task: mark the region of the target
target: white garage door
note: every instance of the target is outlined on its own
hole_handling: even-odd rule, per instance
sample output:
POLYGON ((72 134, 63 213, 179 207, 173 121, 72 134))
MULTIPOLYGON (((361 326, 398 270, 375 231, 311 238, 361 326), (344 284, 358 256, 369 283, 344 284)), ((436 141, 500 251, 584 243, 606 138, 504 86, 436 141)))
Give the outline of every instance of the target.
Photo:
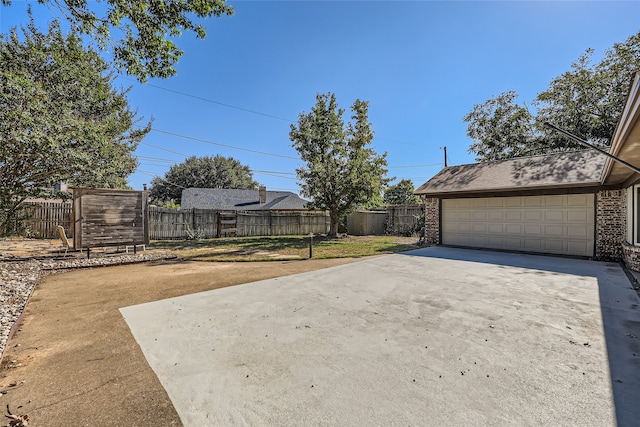
POLYGON ((442 199, 442 243, 451 245, 570 255, 592 256, 594 245, 594 194, 577 194, 569 195, 506 197, 455 199, 442 199))

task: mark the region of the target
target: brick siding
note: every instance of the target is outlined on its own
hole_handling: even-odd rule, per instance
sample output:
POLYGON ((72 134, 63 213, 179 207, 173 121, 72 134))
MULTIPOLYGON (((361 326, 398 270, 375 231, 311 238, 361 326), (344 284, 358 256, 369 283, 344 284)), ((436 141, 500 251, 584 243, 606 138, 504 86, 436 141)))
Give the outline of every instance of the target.
POLYGON ((440 244, 440 200, 437 198, 425 198, 425 242, 428 244, 440 244))
POLYGON ((626 194, 624 189, 619 190, 607 190, 599 191, 596 195, 596 237, 595 241, 596 249, 596 259, 604 261, 619 261, 623 259, 623 244, 626 238, 626 194))
POLYGON ((623 257, 625 265, 628 269, 636 271, 640 271, 640 247, 631 245, 625 243, 622 245, 623 251, 623 257))

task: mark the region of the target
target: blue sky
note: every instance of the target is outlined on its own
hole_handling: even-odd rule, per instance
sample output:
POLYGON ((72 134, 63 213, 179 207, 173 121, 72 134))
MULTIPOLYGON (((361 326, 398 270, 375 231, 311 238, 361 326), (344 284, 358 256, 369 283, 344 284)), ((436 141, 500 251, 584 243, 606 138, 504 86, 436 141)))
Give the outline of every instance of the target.
MULTIPOLYGON (((127 98, 145 121, 153 117, 153 128, 136 152, 140 162, 139 171, 130 177, 130 185, 137 190, 188 156, 221 155, 234 157, 255 171, 254 178, 269 189, 298 191, 294 171, 301 163, 288 137, 290 124, 314 105, 316 93, 334 92, 347 120, 349 108, 355 99, 370 101, 369 118, 376 136, 372 144, 378 153, 388 152, 389 177, 412 179, 416 188, 440 170, 443 160, 442 145, 447 147, 449 165, 474 162, 474 156, 467 153, 470 143, 462 117, 476 105, 506 90, 517 90, 521 101, 531 102, 557 76, 569 69, 572 62, 588 48, 594 48, 596 62, 608 47, 640 31, 640 2, 462 1, 437 2, 433 1, 230 1, 237 13, 233 16, 204 20, 208 38, 198 41, 193 33, 185 33, 176 43, 186 52, 177 66, 178 76, 142 84, 128 77, 119 77, 116 82, 124 87, 133 86, 127 98)), ((12 6, 0 6, 0 32, 26 21, 26 2, 15 0, 12 6)), ((51 12, 46 6, 34 6, 37 20, 44 25, 51 12)))

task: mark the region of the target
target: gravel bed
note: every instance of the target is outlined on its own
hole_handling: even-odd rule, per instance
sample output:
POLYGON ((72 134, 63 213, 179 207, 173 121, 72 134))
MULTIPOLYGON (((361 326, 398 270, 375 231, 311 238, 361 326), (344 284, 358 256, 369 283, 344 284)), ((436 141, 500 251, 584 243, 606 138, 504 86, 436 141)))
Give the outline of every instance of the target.
POLYGON ((66 271, 73 269, 117 265, 150 261, 161 259, 175 258, 175 256, 165 253, 146 253, 137 255, 127 254, 104 257, 96 257, 91 259, 81 258, 36 258, 22 259, 0 258, 0 360, 4 351, 11 329, 21 315, 28 300, 39 279, 47 275, 66 271))

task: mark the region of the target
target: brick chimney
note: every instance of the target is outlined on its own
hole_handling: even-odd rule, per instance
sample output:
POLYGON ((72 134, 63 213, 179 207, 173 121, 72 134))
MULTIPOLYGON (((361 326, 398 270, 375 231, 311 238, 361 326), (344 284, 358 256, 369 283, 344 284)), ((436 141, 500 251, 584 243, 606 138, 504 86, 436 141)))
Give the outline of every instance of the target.
POLYGON ((267 193, 266 186, 260 186, 259 189, 259 203, 261 204, 265 204, 267 199, 267 193))

